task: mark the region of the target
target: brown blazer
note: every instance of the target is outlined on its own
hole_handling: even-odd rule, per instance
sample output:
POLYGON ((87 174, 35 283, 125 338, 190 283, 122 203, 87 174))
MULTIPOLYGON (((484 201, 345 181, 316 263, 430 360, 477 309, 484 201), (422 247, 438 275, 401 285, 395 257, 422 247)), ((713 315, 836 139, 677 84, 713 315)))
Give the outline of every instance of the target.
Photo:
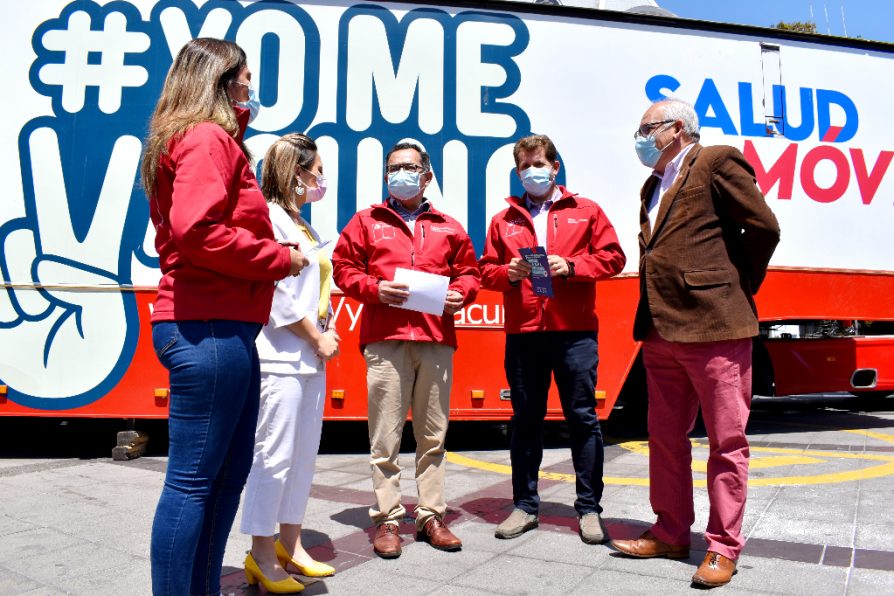
POLYGON ((651 175, 641 190, 640 235, 640 297, 634 324, 634 338, 643 341, 653 327, 664 340, 684 343, 716 341, 751 337, 758 334, 758 319, 753 297, 764 279, 768 263, 780 238, 779 225, 755 182, 754 171, 739 150, 728 146, 703 147, 697 143, 685 157, 673 186, 661 198, 654 227, 651 231, 646 206, 659 180, 651 175))

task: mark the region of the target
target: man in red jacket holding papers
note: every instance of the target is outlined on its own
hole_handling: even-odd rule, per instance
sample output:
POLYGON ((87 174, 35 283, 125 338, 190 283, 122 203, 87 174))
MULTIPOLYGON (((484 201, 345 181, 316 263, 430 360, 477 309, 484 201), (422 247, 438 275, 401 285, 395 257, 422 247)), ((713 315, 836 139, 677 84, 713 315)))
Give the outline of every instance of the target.
MULTIPOLYGON (((407 512, 401 504, 399 450, 402 431, 410 406, 413 413, 413 429, 416 442, 416 477, 419 500, 416 509, 417 538, 428 542, 435 548, 450 551, 461 549, 462 543, 444 524, 445 437, 447 428, 455 346, 454 313, 474 300, 479 288, 480 278, 471 241, 460 222, 436 210, 423 194, 432 177, 429 155, 413 143, 399 143, 386 156, 385 178, 390 196, 383 202, 357 213, 344 228, 333 254, 334 281, 346 295, 364 303, 359 342, 367 364, 368 418, 375 503, 369 513, 377 528, 373 550, 383 558, 396 558, 402 553, 397 525, 407 512), (413 305, 420 289, 395 280, 396 276, 414 283, 428 274, 444 277, 440 289, 441 309, 413 305)), ((426 293, 430 307, 434 291, 426 293)))
POLYGON ((572 193, 554 182, 560 167, 554 143, 542 134, 519 139, 514 148, 516 171, 526 191, 523 197, 508 197, 509 207, 491 219, 484 255, 479 261, 483 288, 503 292, 506 330, 505 366, 513 408, 511 448, 514 511, 495 529, 497 538, 515 538, 538 525, 539 498, 537 484, 542 455, 542 433, 551 376, 555 378, 563 411, 570 430, 572 458, 575 469, 580 536, 585 543, 602 543, 608 539, 600 516, 603 485, 603 443, 595 406, 598 323, 595 300, 595 281, 613 276, 623 270, 626 260, 611 224, 597 203, 572 193))

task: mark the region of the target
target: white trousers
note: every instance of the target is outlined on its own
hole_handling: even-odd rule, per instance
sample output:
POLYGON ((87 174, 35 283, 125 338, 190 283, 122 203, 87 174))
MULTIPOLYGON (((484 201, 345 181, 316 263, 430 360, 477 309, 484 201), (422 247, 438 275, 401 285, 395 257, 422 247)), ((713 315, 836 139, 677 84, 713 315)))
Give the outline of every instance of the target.
POLYGON ((309 497, 321 433, 324 402, 325 372, 308 375, 292 375, 262 374, 260 405, 253 462, 244 492, 243 512, 240 532, 254 536, 274 536, 277 523, 302 524, 309 497))

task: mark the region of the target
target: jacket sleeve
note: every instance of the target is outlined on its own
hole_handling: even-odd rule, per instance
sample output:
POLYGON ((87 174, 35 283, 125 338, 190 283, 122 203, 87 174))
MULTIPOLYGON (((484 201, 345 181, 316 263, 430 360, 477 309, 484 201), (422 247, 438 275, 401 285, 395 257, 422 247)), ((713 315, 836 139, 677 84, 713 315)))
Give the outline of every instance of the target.
POLYGON ((587 252, 569 257, 574 264, 575 273, 569 281, 582 281, 591 282, 611 277, 621 272, 626 264, 626 257, 620 245, 614 228, 600 207, 596 206, 595 213, 591 225, 591 236, 587 252))
POLYGON ((763 195, 757 187, 753 169, 739 150, 732 147, 724 147, 717 155, 712 165, 712 184, 715 194, 721 197, 725 211, 742 230, 741 243, 743 250, 745 271, 748 276, 752 293, 756 293, 764 279, 769 262, 780 239, 780 229, 776 218, 767 204, 763 195))
POLYGON ((343 230, 334 249, 332 258, 333 266, 333 278, 337 286, 348 296, 363 303, 380 303, 378 295, 378 278, 368 273, 368 259, 366 251, 366 235, 359 216, 355 214, 343 230))
POLYGON ((230 190, 240 183, 234 180, 238 161, 234 153, 235 143, 223 130, 216 127, 199 127, 188 133, 178 142, 171 155, 175 165, 175 172, 169 216, 172 237, 179 251, 194 265, 235 277, 253 280, 278 280, 288 275, 290 267, 289 249, 270 239, 259 239, 248 229, 227 225, 227 214, 232 212, 230 190))
POLYGON ((478 262, 481 276, 481 288, 501 292, 506 292, 519 287, 510 284, 508 276, 508 262, 504 257, 506 250, 499 232, 498 220, 496 215, 491 221, 487 233, 484 253, 478 262))
POLYGON ((462 232, 458 236, 458 246, 453 255, 450 264, 450 280, 449 289, 456 291, 463 295, 463 306, 467 305, 473 302, 478 293, 481 283, 481 277, 476 259, 473 245, 469 236, 459 223, 455 222, 462 232))

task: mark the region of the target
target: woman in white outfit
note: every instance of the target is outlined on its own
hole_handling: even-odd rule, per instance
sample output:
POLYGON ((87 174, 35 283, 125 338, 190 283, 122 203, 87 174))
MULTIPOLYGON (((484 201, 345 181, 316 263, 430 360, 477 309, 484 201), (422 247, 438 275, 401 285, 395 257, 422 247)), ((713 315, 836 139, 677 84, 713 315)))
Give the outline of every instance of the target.
POLYGON ((322 199, 326 189, 322 163, 315 142, 304 134, 287 134, 275 142, 266 153, 262 169, 262 190, 268 203, 275 236, 280 242, 299 246, 310 262, 300 275, 277 282, 270 320, 257 339, 261 368, 261 397, 253 464, 246 484, 241 531, 252 536, 252 547, 246 558, 246 574, 250 584, 261 583, 272 593, 294 593, 304 587, 289 575, 289 571, 312 577, 322 577, 334 574, 334 567, 313 560, 301 545, 301 528, 309 496, 321 432, 325 385, 325 363, 338 354, 339 337, 334 328, 329 300, 332 266, 324 250, 313 250, 320 242, 319 236, 300 214, 302 205, 322 199), (274 538, 277 522, 280 528, 279 541, 274 538))

